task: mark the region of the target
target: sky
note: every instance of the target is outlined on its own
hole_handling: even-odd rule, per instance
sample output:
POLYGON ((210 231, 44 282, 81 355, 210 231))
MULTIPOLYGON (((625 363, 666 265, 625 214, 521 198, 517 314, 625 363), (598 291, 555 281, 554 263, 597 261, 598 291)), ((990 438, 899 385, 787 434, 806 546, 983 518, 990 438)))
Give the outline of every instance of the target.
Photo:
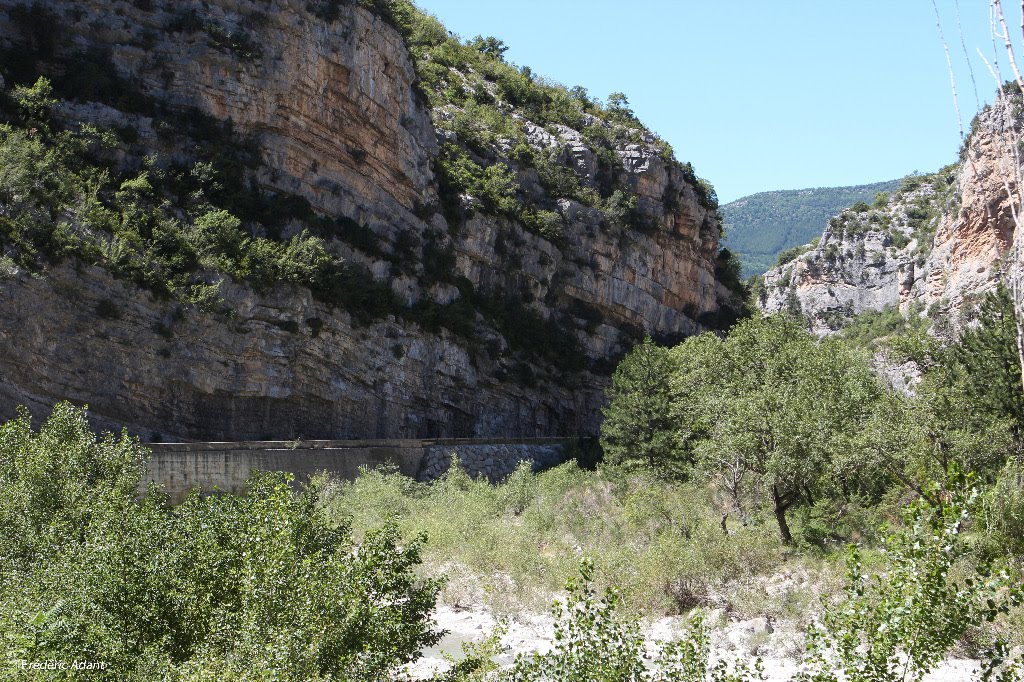
MULTIPOLYGON (((697 173, 714 184, 722 204, 759 191, 871 183, 937 169, 956 160, 961 138, 946 59, 932 0, 417 0, 417 4, 463 38, 492 35, 508 44, 507 60, 568 86, 580 85, 602 101, 612 92, 624 92, 638 118, 672 145, 679 160, 692 162, 697 173)), ((980 105, 992 99, 997 83, 976 51, 980 49, 991 64, 993 51, 988 0, 935 0, 953 65, 960 112, 965 131, 980 105)), ((1020 33, 1019 3, 1003 2, 1011 32, 1020 33)), ((1010 77, 1004 50, 999 56, 1003 79, 1010 77)))

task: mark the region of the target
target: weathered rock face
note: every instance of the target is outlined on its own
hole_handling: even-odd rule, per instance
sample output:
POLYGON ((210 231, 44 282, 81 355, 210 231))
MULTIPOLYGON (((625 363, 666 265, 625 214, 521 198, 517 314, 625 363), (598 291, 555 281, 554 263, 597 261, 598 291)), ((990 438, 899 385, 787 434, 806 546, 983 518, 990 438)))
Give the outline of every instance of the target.
POLYGON ((1014 236, 1014 222, 1007 187, 1014 187, 1014 163, 1009 131, 1013 125, 1009 107, 1002 103, 979 114, 960 164, 913 182, 880 205, 850 209, 830 221, 817 244, 789 263, 769 270, 764 277, 765 290, 760 303, 765 312, 788 310, 807 314, 820 334, 837 331, 848 318, 865 311, 896 307, 905 315, 927 314, 935 320, 947 321, 954 331, 967 307, 995 285, 1014 236))
MULTIPOLYGON (((141 92, 180 110, 196 109, 220 121, 231 121, 236 132, 257 140, 265 166, 258 180, 265 186, 306 197, 319 209, 396 228, 416 220, 408 212, 415 204, 429 201, 435 191, 430 161, 437 148, 428 110, 417 104, 411 86, 416 74, 401 36, 380 17, 353 7, 328 24, 305 9, 306 2, 282 0, 272 3, 232 0, 210 3, 122 3, 99 0, 81 2, 57 1, 43 3, 57 40, 68 50, 96 49, 106 51, 121 77, 141 92)), ((12 20, 11 9, 32 4, 8 0, 0 4, 0 40, 15 45, 24 32, 23 21, 12 20)), ((148 124, 144 117, 122 115, 121 123, 148 124)), ((188 154, 173 145, 160 152, 188 154)))
POLYGON ((146 439, 257 440, 288 438, 370 438, 492 435, 508 436, 587 431, 600 402, 600 393, 548 385, 543 392, 495 377, 497 366, 479 363, 448 334, 427 334, 391 320, 362 326, 314 301, 304 288, 281 288, 271 296, 257 297, 244 287, 229 286, 224 295, 237 313, 231 322, 160 303, 147 292, 116 281, 99 268, 52 268, 44 279, 21 273, 0 282, 0 346, 3 350, 0 401, 6 411, 21 403, 44 415, 58 398, 89 404, 92 416, 105 427, 125 426, 146 439))
POLYGON ((764 274, 765 287, 761 305, 766 312, 785 310, 804 313, 812 321, 817 333, 827 333, 838 330, 848 318, 867 310, 880 310, 888 306, 900 307, 905 312, 913 304, 917 305, 925 279, 929 237, 939 219, 941 196, 932 182, 926 182, 911 191, 899 194, 880 207, 847 211, 830 221, 815 246, 789 263, 770 270, 764 274), (911 223, 911 214, 924 223, 916 229, 911 223))
MULTIPOLYGON (((144 97, 185 116, 194 111, 223 123, 257 150, 258 161, 247 176, 263 190, 304 198, 322 215, 352 219, 370 230, 378 246, 371 250, 337 237, 331 247, 351 263, 363 265, 409 306, 426 301, 445 306, 468 294, 451 282, 463 280, 484 298, 511 293, 540 318, 567 323, 585 358, 582 370, 542 364, 526 367, 484 312, 475 312, 476 343, 444 330, 430 332, 397 314, 359 325, 351 314, 315 301, 306 289, 282 285, 264 296, 229 280, 220 287, 230 318, 163 301, 92 266, 60 265, 39 273, 13 272, 0 283, 0 416, 9 417, 18 403, 41 413, 63 398, 89 403, 93 416, 106 425, 124 425, 147 438, 215 439, 583 435, 596 433, 606 374, 598 371, 643 333, 685 335, 700 330, 699 317, 714 314, 732 297, 714 278, 720 222, 680 163, 666 159, 646 140, 620 145, 621 178, 650 229, 610 228, 600 212, 570 199, 557 200, 566 238, 558 246, 509 219, 476 211, 462 226, 449 225, 439 208, 435 158, 440 147, 430 111, 414 87, 415 69, 401 35, 381 18, 353 4, 341 4, 329 20, 309 9, 319 4, 293 0, 183 3, 50 0, 46 3, 60 56, 88 50, 108 53, 112 69, 144 97), (451 271, 441 282, 425 277, 428 248, 451 253, 451 271)), ((133 129, 137 142, 120 154, 128 166, 148 152, 187 163, 200 141, 132 108, 80 98, 57 108, 63 123, 133 129)), ((568 165, 585 185, 595 183, 596 159, 579 132, 567 127, 536 127, 535 147, 566 144, 568 165)), ((30 30, 15 18, 18 0, 0 0, 0 46, 16 46, 30 30)))

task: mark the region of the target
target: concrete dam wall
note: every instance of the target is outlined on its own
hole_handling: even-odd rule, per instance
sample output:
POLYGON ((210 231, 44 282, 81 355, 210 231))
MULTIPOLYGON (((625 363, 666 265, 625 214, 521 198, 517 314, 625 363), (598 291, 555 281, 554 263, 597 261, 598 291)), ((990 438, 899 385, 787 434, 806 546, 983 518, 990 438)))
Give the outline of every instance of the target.
POLYGON ((144 482, 152 481, 161 485, 174 502, 181 501, 191 490, 244 492, 246 481, 253 471, 280 471, 293 473, 298 484, 319 472, 326 472, 340 479, 352 480, 357 476, 361 467, 395 466, 400 473, 421 481, 429 481, 442 476, 449 467, 453 453, 459 458, 461 468, 474 477, 484 476, 493 481, 504 479, 524 460, 529 460, 535 471, 565 462, 575 438, 529 438, 524 439, 433 439, 270 441, 259 441, 147 444, 152 452, 144 482))

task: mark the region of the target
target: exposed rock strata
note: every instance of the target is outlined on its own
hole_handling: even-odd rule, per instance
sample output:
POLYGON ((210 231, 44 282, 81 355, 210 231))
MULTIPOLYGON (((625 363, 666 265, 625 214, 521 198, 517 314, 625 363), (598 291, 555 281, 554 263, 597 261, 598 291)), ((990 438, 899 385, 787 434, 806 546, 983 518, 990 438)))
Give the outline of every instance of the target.
MULTIPOLYGON (((544 319, 575 319, 575 336, 590 367, 611 360, 643 332, 682 335, 700 330, 699 317, 715 313, 729 295, 714 278, 720 224, 676 161, 666 161, 648 140, 620 147, 624 186, 632 190, 650 229, 610 229, 596 210, 564 198, 557 203, 565 224, 565 243, 557 246, 507 219, 478 213, 455 230, 438 211, 434 161, 439 144, 430 113, 413 88, 416 73, 401 36, 383 19, 355 5, 342 5, 337 18, 327 23, 298 0, 221 0, 200 4, 52 0, 44 5, 54 15, 58 54, 87 49, 106 50, 117 73, 145 96, 186 114, 194 110, 230 124, 232 133, 252 141, 260 157, 251 177, 265 190, 301 196, 324 215, 350 217, 379 237, 383 257, 338 240, 332 246, 350 262, 364 265, 408 306, 424 299, 447 305, 463 295, 452 283, 425 281, 423 260, 427 241, 454 254, 454 271, 483 296, 513 293, 544 319), (403 237, 413 250, 400 273, 394 265, 403 237), (241 48, 217 42, 222 35, 247 37, 241 48), (203 29, 180 27, 189 16, 198 16, 203 29), (580 309, 596 311, 591 320, 578 317, 580 309)), ((94 268, 68 264, 36 276, 21 272, 0 283, 0 416, 10 416, 16 404, 26 403, 39 413, 63 397, 90 404, 93 415, 106 424, 126 424, 139 433, 196 439, 571 435, 596 433, 605 375, 539 365, 527 370, 537 380, 509 378, 522 364, 484 315, 476 313, 477 345, 443 330, 432 334, 394 314, 360 327, 349 314, 314 302, 308 291, 283 286, 264 297, 229 281, 220 288, 233 319, 167 304, 94 268), (96 315, 102 300, 118 311, 116 320, 96 315)), ((134 128, 140 141, 121 160, 130 165, 147 152, 187 161, 198 143, 183 134, 167 134, 153 118, 92 102, 64 102, 57 112, 65 122, 134 128)), ((586 184, 594 181, 595 159, 578 132, 563 126, 531 140, 535 145, 565 144, 568 164, 586 184)), ((10 10, 22 2, 0 1, 0 43, 9 47, 22 38, 10 10)))
POLYGON ((229 286, 225 292, 237 315, 228 325, 218 316, 183 312, 154 300, 148 292, 120 284, 99 268, 53 268, 44 279, 21 273, 0 283, 0 348, 4 349, 0 377, 0 405, 25 404, 39 414, 48 413, 56 397, 89 404, 92 415, 105 427, 125 426, 148 440, 277 440, 285 429, 289 438, 356 438, 543 435, 556 431, 585 431, 601 397, 597 393, 549 386, 540 396, 528 387, 495 379, 495 366, 475 366, 470 354, 446 333, 435 335, 389 320, 357 327, 347 315, 328 310, 301 288, 280 289, 272 296, 257 297, 243 287, 229 286))
POLYGON ((760 304, 765 311, 796 310, 808 315, 819 334, 837 331, 853 314, 895 306, 905 315, 927 314, 934 319, 946 320, 955 331, 970 304, 996 284, 1015 233, 1007 187, 1014 187, 1014 160, 1010 144, 1011 116, 1003 103, 979 114, 959 165, 926 178, 915 188, 895 193, 882 207, 847 211, 831 221, 815 246, 789 263, 769 270, 764 277, 765 290, 760 304))

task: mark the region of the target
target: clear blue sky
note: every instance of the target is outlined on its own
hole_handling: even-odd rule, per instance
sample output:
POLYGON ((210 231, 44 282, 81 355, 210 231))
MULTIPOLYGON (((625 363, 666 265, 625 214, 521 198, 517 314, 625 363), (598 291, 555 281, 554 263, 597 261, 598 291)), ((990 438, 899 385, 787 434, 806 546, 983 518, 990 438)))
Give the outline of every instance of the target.
MULTIPOLYGON (((692 162, 698 174, 713 182, 723 203, 758 191, 867 183, 900 177, 914 171, 929 172, 957 159, 959 135, 946 64, 931 0, 417 0, 420 7, 441 19, 449 29, 463 37, 494 35, 510 46, 505 58, 567 85, 582 85, 599 99, 622 90, 643 122, 672 144, 679 159, 692 162)), ((988 0, 959 0, 964 36, 982 103, 990 99, 996 84, 975 52, 979 47, 991 62, 988 0)), ((954 0, 936 0, 957 76, 957 88, 965 129, 978 109, 959 36, 954 0)), ((1005 2, 1011 32, 1020 25, 1019 4, 1005 2)), ((1000 55, 1004 79, 1009 76, 1005 57, 1000 55)))

